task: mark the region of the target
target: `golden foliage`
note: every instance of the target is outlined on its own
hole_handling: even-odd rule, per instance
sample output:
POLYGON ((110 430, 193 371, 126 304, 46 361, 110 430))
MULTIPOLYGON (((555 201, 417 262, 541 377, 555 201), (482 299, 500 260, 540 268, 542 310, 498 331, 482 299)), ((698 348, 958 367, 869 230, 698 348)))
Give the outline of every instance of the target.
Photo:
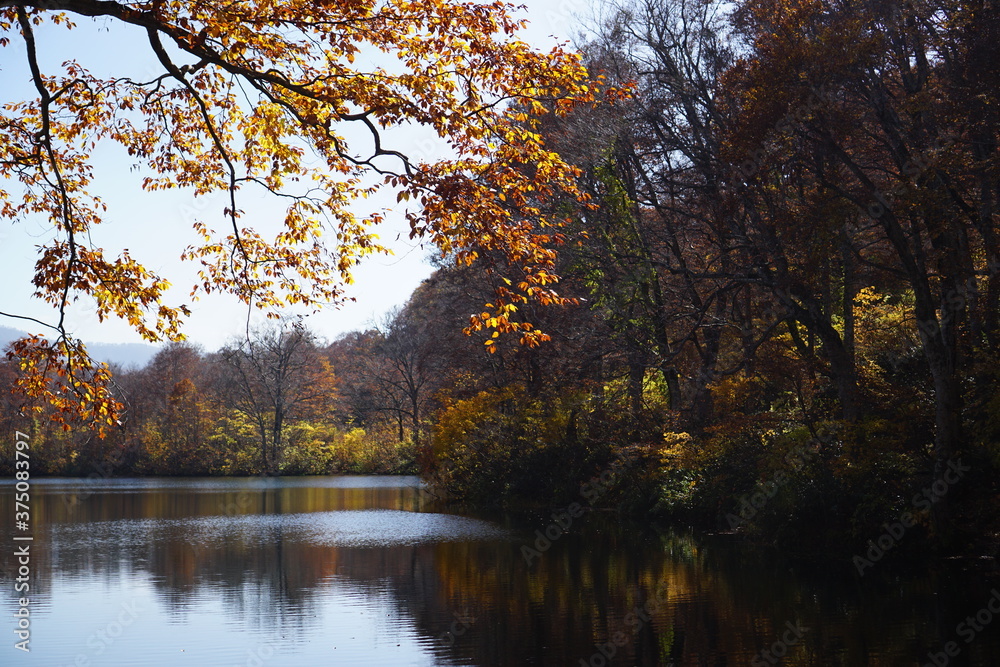
POLYGON ((13 342, 6 356, 18 363, 18 370, 13 389, 28 399, 21 411, 29 413, 48 413, 51 420, 67 431, 76 423, 88 424, 103 438, 109 427, 115 425, 122 406, 111 393, 111 376, 106 364, 97 364, 91 360, 81 342, 63 338, 54 343, 38 335, 13 342))
MULTIPOLYGON (((561 216, 546 212, 545 201, 577 195, 574 169, 546 147, 539 132, 541 116, 593 99, 579 56, 560 47, 543 54, 514 37, 523 22, 512 17, 513 6, 501 2, 423 1, 207 0, 195 3, 167 0, 129 3, 52 1, 41 7, 7 6, 0 9, 0 46, 21 51, 38 95, 33 99, 3 104, 0 113, 0 212, 6 218, 47 217, 55 237, 41 246, 34 279, 35 295, 59 309, 59 335, 66 336, 62 317, 68 304, 79 298, 96 300, 98 317, 121 317, 149 340, 179 340, 187 306, 162 303, 169 282, 126 254, 112 261, 91 244, 91 231, 104 220, 105 206, 92 187, 91 153, 102 141, 119 144, 148 172, 142 186, 148 192, 182 187, 198 197, 224 192, 226 205, 190 221, 199 239, 183 251, 183 258, 201 263, 200 278, 190 297, 222 291, 270 314, 283 305, 315 306, 342 301, 352 268, 366 254, 384 252, 371 228, 383 220, 384 210, 358 214, 352 204, 385 186, 396 188, 399 200, 419 204, 405 212, 414 237, 426 238, 464 263, 498 251, 524 278, 500 290, 491 311, 473 317, 469 328, 520 332, 523 343, 533 345, 546 337, 529 322, 511 322, 517 303, 565 303, 555 289, 554 259, 561 216), (41 72, 34 32, 45 21, 71 29, 71 14, 97 17, 142 29, 160 69, 147 80, 97 77, 71 59, 56 73, 41 72), (413 125, 428 127, 445 141, 454 158, 434 161, 408 156, 382 144, 385 130, 413 125), (269 238, 246 221, 240 197, 255 188, 288 202, 281 231, 269 238), (360 128, 363 139, 349 142, 350 127, 360 128), (219 230, 209 217, 213 212, 226 226, 219 230), (362 68, 361 60, 385 63, 362 68)), ((41 370, 84 365, 82 346, 67 345, 61 352, 36 340, 14 351, 22 361, 22 392, 55 401, 41 370)), ((112 422, 116 411, 99 371, 76 403, 58 405, 112 422)))

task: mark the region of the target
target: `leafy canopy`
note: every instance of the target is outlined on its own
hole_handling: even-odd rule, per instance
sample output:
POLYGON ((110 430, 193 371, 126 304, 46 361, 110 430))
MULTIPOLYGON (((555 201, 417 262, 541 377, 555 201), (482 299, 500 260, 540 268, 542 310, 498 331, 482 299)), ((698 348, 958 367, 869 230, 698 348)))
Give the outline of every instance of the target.
POLYGON ((520 331, 529 345, 544 337, 527 322, 513 322, 517 302, 559 302, 552 270, 559 219, 544 202, 575 193, 574 170, 545 147, 538 130, 542 114, 563 112, 591 95, 579 56, 560 47, 543 54, 514 37, 524 22, 513 18, 513 5, 442 0, 145 0, 125 3, 111 0, 0 0, 0 44, 9 63, 17 52, 36 93, 32 99, 4 103, 0 111, 0 213, 6 220, 45 217, 55 232, 38 250, 33 293, 58 311, 55 343, 37 336, 17 343, 9 354, 21 364, 20 391, 57 406, 57 418, 114 423, 119 407, 107 390, 108 373, 94 365, 64 325, 67 305, 77 299, 93 299, 99 318, 123 317, 147 340, 179 339, 188 307, 163 302, 170 282, 125 253, 111 258, 90 241, 107 210, 92 188, 91 154, 99 142, 116 141, 145 171, 144 190, 188 189, 198 197, 225 192, 225 207, 191 220, 199 241, 182 250, 183 257, 200 263, 200 279, 190 297, 222 291, 271 314, 284 304, 314 307, 343 300, 352 267, 366 254, 383 251, 371 229, 384 213, 356 214, 351 204, 382 187, 396 187, 399 199, 420 204, 406 213, 412 231, 464 263, 498 250, 520 275, 470 327, 520 331), (159 69, 146 80, 96 77, 72 59, 53 72, 41 71, 36 29, 46 21, 69 30, 80 17, 98 17, 110 24, 109 39, 125 24, 141 29, 159 69), (448 145, 454 158, 424 162, 385 145, 385 130, 412 124, 433 129, 448 145), (249 223, 240 197, 259 188, 287 203, 281 232, 269 237, 249 223), (376 60, 386 64, 362 68, 359 63, 376 60))

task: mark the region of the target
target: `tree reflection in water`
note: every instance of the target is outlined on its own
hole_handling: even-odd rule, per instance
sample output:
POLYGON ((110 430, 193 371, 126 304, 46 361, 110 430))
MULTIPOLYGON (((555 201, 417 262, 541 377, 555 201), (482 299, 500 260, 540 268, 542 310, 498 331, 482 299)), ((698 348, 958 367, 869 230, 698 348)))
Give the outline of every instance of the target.
MULTIPOLYGON (((113 600, 148 594, 148 609, 128 631, 128 640, 145 647, 153 664, 168 664, 177 633, 188 638, 184 653, 204 665, 228 665, 267 653, 265 664, 390 664, 545 665, 748 665, 773 647, 791 624, 809 630, 782 648, 784 665, 916 664, 953 637, 955 624, 978 609, 983 585, 973 577, 937 571, 921 577, 856 582, 847 568, 819 573, 797 573, 774 554, 735 545, 727 538, 655 533, 604 514, 590 514, 528 567, 519 549, 541 519, 504 515, 491 521, 442 513, 405 478, 300 478, 287 480, 190 480, 104 481, 95 489, 80 481, 46 481, 36 489, 33 587, 37 633, 66 620, 67 590, 84 589, 113 600), (64 502, 75 489, 81 500, 64 502)), ((962 652, 966 664, 987 665, 1000 644, 997 629, 986 627, 962 652)), ((67 638, 65 646, 42 647, 67 665, 89 648, 67 638)), ((6 580, 15 570, 7 549, 1 557, 6 580)), ((0 513, 12 511, 12 494, 3 491, 0 513)), ((45 640, 58 644, 57 632, 45 640)))

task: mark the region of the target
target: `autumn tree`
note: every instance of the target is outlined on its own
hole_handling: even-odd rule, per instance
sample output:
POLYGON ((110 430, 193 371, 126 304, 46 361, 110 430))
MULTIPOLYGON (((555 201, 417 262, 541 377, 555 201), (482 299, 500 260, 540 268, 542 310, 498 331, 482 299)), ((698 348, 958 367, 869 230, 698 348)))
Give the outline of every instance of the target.
POLYGON ((190 383, 204 390, 210 384, 209 367, 204 351, 200 346, 185 342, 176 342, 164 346, 149 362, 144 368, 118 375, 122 384, 123 398, 131 420, 142 422, 156 415, 162 415, 166 410, 172 396, 178 386, 184 383, 190 383))
MULTIPOLYGON (((330 351, 340 377, 339 395, 350 422, 362 426, 378 420, 393 421, 399 442, 405 441, 408 431, 413 444, 418 447, 421 443, 422 422, 428 415, 428 405, 434 392, 447 382, 448 374, 445 361, 454 351, 455 337, 461 337, 460 329, 469 316, 445 324, 437 319, 439 314, 428 308, 417 296, 426 290, 422 285, 406 306, 393 309, 382 317, 377 327, 364 332, 354 332, 331 344, 330 351), (442 331, 450 325, 450 331, 442 331)), ((467 354, 475 344, 465 339, 463 346, 467 354)), ((485 354, 480 344, 478 352, 485 354)))
MULTIPOLYGON (((785 2, 747 2, 740 19, 754 50, 730 74, 743 103, 734 145, 756 128, 772 126, 790 108, 803 105, 817 87, 827 86, 826 102, 804 114, 801 122, 780 126, 781 155, 794 157, 806 188, 799 212, 826 210, 825 221, 850 220, 855 232, 844 237, 850 258, 870 272, 902 284, 912 300, 912 315, 933 385, 934 415, 933 469, 939 476, 963 445, 963 387, 967 372, 995 354, 998 292, 995 195, 998 181, 996 89, 985 82, 997 80, 997 59, 981 57, 996 50, 997 20, 993 3, 903 2, 820 3, 802 0, 789 12, 785 2), (759 93, 777 84, 779 93, 765 101, 759 93)), ((777 175, 771 158, 753 188, 762 194, 777 175)), ((794 210, 787 205, 770 209, 783 217, 794 210)))
POLYGON ((335 392, 333 370, 316 343, 315 336, 299 321, 284 321, 277 325, 266 326, 253 331, 248 338, 238 340, 220 352, 221 359, 230 369, 229 377, 222 380, 221 392, 256 425, 260 439, 261 469, 266 475, 277 472, 284 448, 283 429, 292 420, 326 412, 335 392))
MULTIPOLYGON (((858 423, 866 412, 854 351, 854 296, 886 258, 887 244, 861 219, 864 214, 840 196, 841 175, 828 167, 830 146, 815 135, 834 128, 862 129, 863 110, 844 107, 837 86, 851 74, 849 38, 836 33, 841 22, 854 21, 858 10, 824 10, 822 3, 689 3, 672 0, 642 0, 613 7, 587 52, 598 62, 637 82, 635 98, 620 107, 624 119, 612 117, 596 124, 605 130, 601 153, 580 156, 590 175, 591 191, 603 203, 588 219, 590 261, 603 280, 592 281, 627 340, 640 340, 659 362, 683 377, 676 406, 690 413, 692 424, 711 423, 711 382, 751 368, 761 349, 783 336, 811 374, 825 376, 836 391, 842 419, 858 423), (803 49, 813 49, 814 58, 803 58, 803 49)), ((633 352, 636 375, 645 361, 633 352)))
POLYGON ((371 425, 383 411, 382 403, 377 396, 369 367, 376 357, 376 347, 379 335, 373 328, 365 331, 353 331, 339 337, 330 344, 325 351, 338 376, 337 419, 341 424, 365 428, 371 425))
POLYGON ((591 303, 602 310, 628 373, 628 391, 633 414, 640 412, 643 381, 649 371, 657 373, 669 389, 670 406, 686 415, 687 424, 700 427, 709 424, 712 416, 709 382, 734 364, 720 362, 740 285, 733 248, 738 245, 732 234, 732 201, 724 193, 724 170, 718 148, 724 123, 719 100, 725 96, 718 79, 732 61, 734 45, 726 3, 691 3, 673 0, 643 0, 606 5, 603 19, 584 49, 593 69, 606 72, 611 81, 634 81, 633 97, 597 112, 584 108, 563 119, 553 119, 560 151, 585 171, 586 189, 600 206, 579 215, 588 238, 578 253, 591 303))
POLYGON ((115 373, 121 401, 125 408, 123 426, 113 432, 113 440, 121 440, 126 443, 130 461, 140 458, 154 469, 180 473, 210 470, 212 462, 202 449, 209 430, 211 404, 209 391, 213 382, 213 368, 201 347, 185 342, 176 342, 164 346, 144 368, 115 373))
MULTIPOLYGON (((418 430, 422 404, 426 397, 426 385, 429 379, 420 369, 424 359, 415 350, 427 351, 426 341, 387 341, 385 329, 371 329, 364 332, 352 332, 332 344, 330 351, 338 372, 339 382, 338 402, 344 423, 357 427, 368 428, 381 423, 389 423, 399 442, 406 440, 406 427, 410 427, 414 440, 419 440, 418 430)), ((392 316, 385 316, 383 326, 391 326, 392 316)))
POLYGON ((118 144, 142 172, 146 191, 182 188, 196 198, 224 192, 226 203, 190 220, 195 233, 182 255, 202 267, 190 299, 214 292, 230 293, 249 307, 272 311, 284 305, 314 306, 341 301, 354 264, 367 254, 384 251, 371 229, 386 216, 381 209, 359 214, 352 204, 384 186, 397 189, 399 202, 414 202, 405 212, 412 232, 468 263, 485 250, 500 250, 524 278, 492 300, 493 312, 472 325, 520 332, 526 344, 542 337, 529 321, 515 321, 508 306, 533 300, 560 302, 553 290, 554 230, 563 222, 558 212, 543 214, 542 225, 524 225, 524 214, 536 215, 538 202, 574 191, 573 170, 547 148, 536 130, 539 116, 565 110, 590 95, 579 57, 559 47, 543 54, 515 38, 523 24, 503 2, 372 0, 351 3, 302 0, 191 3, 172 0, 4 0, 0 2, 0 47, 16 53, 35 94, 27 99, 6 101, 0 117, 0 206, 5 219, 47 219, 53 234, 40 245, 33 283, 35 296, 55 308, 54 321, 33 323, 55 333, 55 343, 36 336, 17 344, 12 353, 20 365, 19 389, 97 422, 113 423, 119 408, 107 390, 107 373, 95 368, 66 324, 67 307, 76 299, 93 300, 99 318, 121 317, 147 340, 180 339, 189 305, 164 301, 169 280, 127 253, 107 257, 96 240, 106 210, 92 183, 91 152, 100 143, 118 144), (123 76, 97 77, 75 58, 51 71, 42 71, 40 24, 71 31, 75 20, 103 19, 112 40, 118 30, 141 30, 156 71, 141 80, 123 76), (407 155, 389 144, 392 129, 421 126, 440 136, 451 158, 434 161, 407 155), (245 197, 257 190, 287 204, 281 231, 267 237, 246 209, 245 197))
POLYGON ((381 339, 378 346, 378 351, 385 361, 386 372, 377 377, 377 381, 382 387, 384 392, 396 406, 401 428, 404 417, 409 421, 410 431, 414 444, 419 448, 420 442, 421 422, 429 395, 430 384, 435 370, 433 363, 434 355, 434 342, 423 330, 427 321, 414 312, 398 308, 387 314, 380 329, 381 339))

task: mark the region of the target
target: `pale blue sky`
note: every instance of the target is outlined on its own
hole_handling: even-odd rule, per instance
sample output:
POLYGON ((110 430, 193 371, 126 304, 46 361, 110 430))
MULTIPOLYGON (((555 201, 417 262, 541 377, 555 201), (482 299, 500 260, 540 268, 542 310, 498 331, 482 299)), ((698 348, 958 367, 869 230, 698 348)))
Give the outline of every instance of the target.
MULTIPOLYGON (((185 192, 146 193, 139 190, 140 174, 130 171, 128 157, 114 145, 99 147, 94 155, 97 177, 95 189, 109 207, 105 223, 94 229, 91 242, 113 257, 126 247, 131 255, 174 283, 168 304, 188 303, 193 312, 184 329, 190 339, 213 350, 244 328, 246 308, 229 297, 212 295, 192 304, 187 296, 198 267, 178 260, 182 248, 195 240, 189 224, 195 210, 210 222, 209 212, 221 211, 224 196, 195 199, 185 192)), ((394 250, 395 256, 371 258, 355 271, 356 282, 347 291, 357 301, 310 316, 307 323, 322 336, 331 339, 342 333, 365 326, 396 305, 404 303, 414 289, 432 270, 426 260, 433 250, 410 242, 403 216, 397 213, 379 231, 382 241, 394 250)), ((79 18, 73 31, 47 27, 37 34, 43 69, 51 71, 63 61, 74 57, 96 75, 104 73, 140 77, 155 69, 142 34, 126 31, 109 21, 79 18)), ((0 310, 54 322, 51 310, 30 296, 36 245, 52 237, 44 220, 13 224, 0 220, 0 263, 5 288, 0 296, 0 310)), ((526 15, 532 22, 522 39, 544 47, 578 34, 589 14, 590 0, 529 0, 526 15)), ((32 95, 22 45, 15 37, 11 45, 0 51, 0 104, 32 95)), ((141 338, 122 322, 98 322, 88 303, 71 311, 70 324, 76 334, 91 342, 139 342, 141 338)), ((426 134, 396 132, 397 148, 412 155, 438 150, 426 134)), ((260 225, 280 215, 275 202, 261 198, 258 206, 244 206, 260 225)), ((0 317, 0 325, 42 332, 36 324, 0 317)), ((389 193, 379 205, 394 206, 394 198, 389 193)))

